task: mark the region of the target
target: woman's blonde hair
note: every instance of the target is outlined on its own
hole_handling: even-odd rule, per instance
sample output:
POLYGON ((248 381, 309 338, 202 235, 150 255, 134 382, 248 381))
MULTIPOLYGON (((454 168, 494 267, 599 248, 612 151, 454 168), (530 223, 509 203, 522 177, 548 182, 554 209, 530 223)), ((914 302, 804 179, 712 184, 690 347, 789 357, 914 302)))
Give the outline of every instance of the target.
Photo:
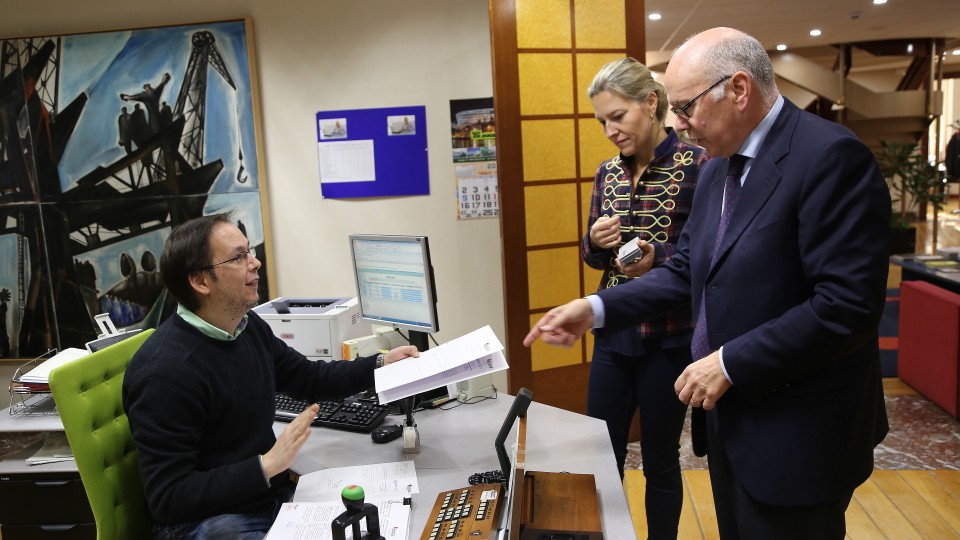
POLYGON ((656 117, 659 122, 664 121, 668 105, 664 87, 654 79, 652 74, 647 67, 632 57, 626 57, 606 64, 598 71, 588 89, 587 94, 590 99, 603 91, 609 91, 630 99, 645 103, 651 92, 657 95, 656 117))

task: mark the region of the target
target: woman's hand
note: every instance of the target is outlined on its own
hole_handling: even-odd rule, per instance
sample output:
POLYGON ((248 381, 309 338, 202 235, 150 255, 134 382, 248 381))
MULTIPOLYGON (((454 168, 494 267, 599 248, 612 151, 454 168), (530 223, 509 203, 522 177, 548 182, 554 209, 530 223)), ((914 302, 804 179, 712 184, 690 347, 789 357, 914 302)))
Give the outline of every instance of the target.
POLYGON ((653 245, 647 242, 641 240, 638 245, 643 252, 641 257, 637 258, 633 262, 623 265, 618 258, 616 263, 622 274, 630 278, 636 278, 648 272, 653 266, 653 262, 655 257, 654 253, 655 249, 653 245))
POLYGON ((620 220, 618 216, 600 216, 591 227, 589 233, 590 242, 596 247, 602 249, 615 249, 620 242, 620 220))

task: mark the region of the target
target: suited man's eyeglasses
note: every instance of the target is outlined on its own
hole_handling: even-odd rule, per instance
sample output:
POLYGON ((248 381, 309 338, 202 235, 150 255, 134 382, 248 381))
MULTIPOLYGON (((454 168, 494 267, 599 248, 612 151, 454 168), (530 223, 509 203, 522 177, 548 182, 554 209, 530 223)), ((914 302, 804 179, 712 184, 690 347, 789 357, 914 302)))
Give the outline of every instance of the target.
POLYGON ((731 78, 733 75, 728 75, 723 77, 711 85, 702 92, 693 98, 684 105, 678 108, 676 107, 671 107, 670 110, 678 117, 686 121, 690 120, 691 116, 687 111, 692 106, 707 93, 725 81, 731 78))

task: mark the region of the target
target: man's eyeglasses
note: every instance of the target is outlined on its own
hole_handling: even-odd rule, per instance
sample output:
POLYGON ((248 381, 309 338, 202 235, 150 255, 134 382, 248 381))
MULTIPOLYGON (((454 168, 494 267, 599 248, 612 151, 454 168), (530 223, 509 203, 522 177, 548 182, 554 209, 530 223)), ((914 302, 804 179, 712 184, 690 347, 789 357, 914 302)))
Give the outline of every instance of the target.
POLYGON ((686 121, 690 120, 690 115, 688 115, 687 110, 706 94, 720 84, 733 76, 729 75, 723 77, 711 85, 702 92, 693 98, 681 107, 671 107, 670 110, 678 117, 686 121))
POLYGON ((227 260, 216 263, 208 266, 202 267, 202 269, 211 269, 218 266, 228 264, 235 266, 240 266, 246 264, 249 257, 256 258, 256 253, 255 248, 251 247, 246 250, 227 260))

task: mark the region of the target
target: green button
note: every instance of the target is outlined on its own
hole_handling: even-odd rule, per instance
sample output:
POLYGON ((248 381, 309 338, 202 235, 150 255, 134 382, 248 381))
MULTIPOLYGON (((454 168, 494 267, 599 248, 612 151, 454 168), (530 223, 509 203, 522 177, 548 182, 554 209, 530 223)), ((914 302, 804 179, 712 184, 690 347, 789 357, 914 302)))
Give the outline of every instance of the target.
POLYGON ((364 492, 363 488, 357 485, 349 485, 342 489, 341 495, 344 499, 353 500, 360 500, 364 499, 364 492))

